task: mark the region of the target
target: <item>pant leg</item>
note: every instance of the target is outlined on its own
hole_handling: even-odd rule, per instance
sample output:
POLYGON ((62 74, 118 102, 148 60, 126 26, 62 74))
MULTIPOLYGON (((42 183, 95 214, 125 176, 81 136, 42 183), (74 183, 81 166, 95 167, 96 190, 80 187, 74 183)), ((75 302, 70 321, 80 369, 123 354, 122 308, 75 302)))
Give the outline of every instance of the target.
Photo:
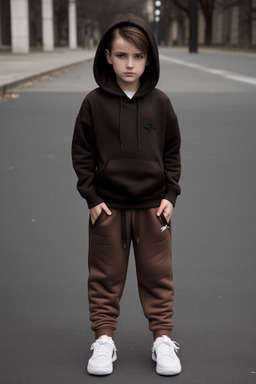
POLYGON ((164 334, 171 337, 171 332, 173 328, 173 322, 172 318, 174 311, 173 307, 174 297, 174 292, 172 262, 171 239, 171 227, 161 232, 161 228, 166 224, 163 217, 156 217, 156 208, 140 210, 139 215, 139 223, 134 219, 133 229, 137 227, 136 232, 139 233, 139 242, 136 241, 137 233, 133 241, 136 264, 139 293, 144 312, 149 321, 149 326, 155 337, 161 336, 164 334))
MULTIPOLYGON (((88 289, 88 293, 90 313, 90 319, 92 323, 92 330, 96 333, 96 338, 103 334, 106 334, 113 337, 113 333, 117 326, 117 318, 120 312, 120 307, 119 303, 121 298, 126 278, 128 264, 130 243, 130 227, 127 221, 127 243, 126 248, 123 248, 122 239, 121 211, 117 209, 111 209, 112 215, 109 216, 103 211, 94 224, 89 223, 89 253, 88 262, 89 268, 88 289)), ((128 214, 124 219, 129 220, 128 214)))

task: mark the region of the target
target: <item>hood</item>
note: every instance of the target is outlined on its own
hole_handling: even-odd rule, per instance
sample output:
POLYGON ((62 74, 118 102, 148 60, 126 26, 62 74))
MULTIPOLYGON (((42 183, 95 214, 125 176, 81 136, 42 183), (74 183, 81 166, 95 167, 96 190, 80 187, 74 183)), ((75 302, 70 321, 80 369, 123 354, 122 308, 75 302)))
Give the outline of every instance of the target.
POLYGON ((108 34, 111 30, 122 26, 131 25, 140 29, 144 32, 148 39, 150 47, 149 49, 150 63, 146 68, 141 78, 141 85, 134 98, 143 96, 155 88, 159 78, 159 58, 157 44, 154 36, 149 26, 145 20, 138 16, 132 14, 128 14, 115 20, 107 29, 102 36, 95 55, 93 68, 95 80, 100 87, 104 90, 115 95, 122 96, 123 92, 116 83, 115 79, 115 75, 111 65, 108 64, 105 56, 106 42, 108 34))

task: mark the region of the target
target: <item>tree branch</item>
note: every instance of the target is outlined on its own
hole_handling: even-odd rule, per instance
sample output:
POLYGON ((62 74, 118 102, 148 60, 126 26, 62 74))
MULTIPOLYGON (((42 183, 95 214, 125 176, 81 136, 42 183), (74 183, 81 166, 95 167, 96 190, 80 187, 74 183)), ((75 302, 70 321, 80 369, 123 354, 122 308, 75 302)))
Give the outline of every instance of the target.
POLYGON ((179 0, 172 0, 173 4, 178 8, 185 12, 188 16, 189 18, 189 6, 187 6, 187 7, 182 4, 181 4, 179 0))
POLYGON ((228 1, 222 0, 218 1, 216 1, 216 7, 218 7, 222 9, 223 10, 225 10, 231 8, 231 7, 239 5, 239 2, 240 4, 241 0, 230 0, 228 1))

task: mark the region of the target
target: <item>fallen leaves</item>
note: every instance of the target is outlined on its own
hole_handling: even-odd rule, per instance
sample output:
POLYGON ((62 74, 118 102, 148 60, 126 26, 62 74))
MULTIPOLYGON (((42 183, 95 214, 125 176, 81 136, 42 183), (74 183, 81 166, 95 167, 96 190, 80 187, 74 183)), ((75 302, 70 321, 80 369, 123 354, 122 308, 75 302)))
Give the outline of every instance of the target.
POLYGON ((15 92, 9 92, 7 93, 3 94, 5 95, 0 96, 0 102, 3 102, 8 100, 9 99, 16 99, 20 98, 20 94, 19 94, 15 92))

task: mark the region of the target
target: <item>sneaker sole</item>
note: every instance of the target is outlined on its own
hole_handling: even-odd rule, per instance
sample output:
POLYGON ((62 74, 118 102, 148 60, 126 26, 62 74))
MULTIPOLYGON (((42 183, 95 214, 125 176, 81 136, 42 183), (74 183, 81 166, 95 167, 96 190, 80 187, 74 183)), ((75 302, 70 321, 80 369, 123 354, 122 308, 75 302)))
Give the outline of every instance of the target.
POLYGON ((168 376, 172 376, 180 374, 182 370, 181 365, 180 365, 176 367, 175 367, 171 370, 165 370, 158 367, 156 367, 156 371, 159 375, 168 376))
POLYGON ((113 362, 117 360, 117 356, 114 356, 112 360, 112 361, 111 365, 107 367, 101 368, 90 367, 90 364, 87 365, 87 372, 92 375, 102 376, 107 375, 109 375, 113 373, 113 362))
POLYGON ((112 374, 113 370, 113 366, 108 368, 107 368, 103 370, 98 370, 92 369, 89 367, 87 367, 87 372, 92 375, 101 376, 108 375, 112 374))
MULTIPOLYGON (((160 375, 168 376, 177 375, 180 373, 181 373, 182 369, 181 364, 178 364, 178 365, 174 367, 170 370, 168 370, 161 368, 157 365, 156 366, 156 372, 160 375)), ((153 353, 152 355, 152 360, 156 362, 157 362, 156 356, 153 353)))

